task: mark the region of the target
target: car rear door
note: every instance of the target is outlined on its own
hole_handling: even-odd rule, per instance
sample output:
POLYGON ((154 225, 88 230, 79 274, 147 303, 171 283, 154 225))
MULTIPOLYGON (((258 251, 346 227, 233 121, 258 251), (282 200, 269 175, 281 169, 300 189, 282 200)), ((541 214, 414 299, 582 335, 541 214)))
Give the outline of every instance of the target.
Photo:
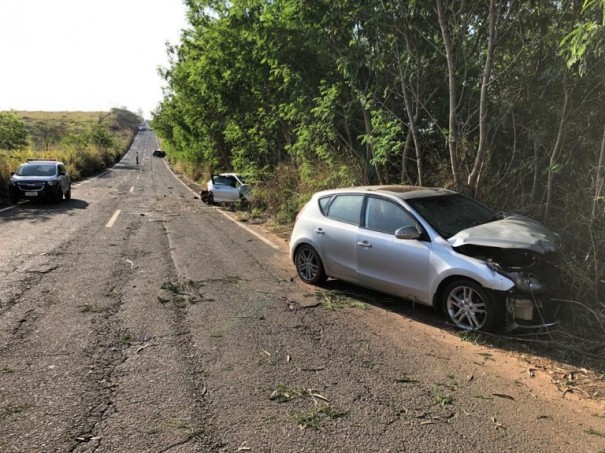
POLYGON ((363 202, 363 195, 348 194, 334 196, 324 214, 315 224, 314 231, 315 243, 322 258, 327 274, 339 278, 351 281, 356 281, 357 253, 356 242, 361 216, 361 210, 363 202))
POLYGON ((227 176, 218 175, 213 177, 213 190, 212 190, 215 203, 216 202, 231 202, 239 200, 239 190, 235 187, 236 183, 235 179, 227 176))
POLYGON ((372 288, 392 294, 430 304, 429 282, 431 281, 430 270, 430 264, 431 242, 417 239, 397 239, 394 232, 401 227, 418 225, 415 219, 400 205, 391 200, 374 196, 368 196, 365 206, 362 225, 359 229, 356 242, 357 248, 357 277, 360 284, 372 288))

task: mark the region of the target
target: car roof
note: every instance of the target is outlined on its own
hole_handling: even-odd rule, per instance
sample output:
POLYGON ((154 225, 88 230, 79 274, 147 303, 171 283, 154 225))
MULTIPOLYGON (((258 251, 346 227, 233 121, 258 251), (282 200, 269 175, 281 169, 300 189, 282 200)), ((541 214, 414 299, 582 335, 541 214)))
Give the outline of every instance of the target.
POLYGON ((21 165, 28 165, 33 164, 31 165, 48 164, 59 164, 63 165, 63 163, 59 161, 55 160, 47 159, 28 159, 27 162, 26 162, 21 165))
POLYGON ((367 186, 361 186, 337 189, 326 190, 318 193, 317 196, 327 196, 336 194, 357 193, 361 193, 366 194, 370 193, 383 194, 396 197, 405 200, 419 198, 423 198, 458 193, 447 189, 420 186, 402 185, 369 185, 367 186))

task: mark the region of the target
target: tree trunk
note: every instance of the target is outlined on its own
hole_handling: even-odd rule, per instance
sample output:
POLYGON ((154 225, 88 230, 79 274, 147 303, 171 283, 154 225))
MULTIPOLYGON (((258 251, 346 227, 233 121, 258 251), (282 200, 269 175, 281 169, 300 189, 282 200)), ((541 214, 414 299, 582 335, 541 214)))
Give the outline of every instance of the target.
POLYGON ((409 153, 410 145, 412 138, 411 131, 409 128, 408 131, 405 144, 403 149, 401 162, 402 166, 401 175, 401 183, 404 184, 408 178, 406 168, 409 153))
MULTIPOLYGON (((375 161, 374 148, 370 141, 366 141, 367 160, 373 161, 374 168, 377 175, 378 181, 381 185, 385 184, 379 163, 375 161)), ((362 100, 361 104, 364 120, 365 130, 368 137, 371 137, 373 133, 370 114, 362 100)))
POLYGON ((423 185, 423 159, 419 136, 416 124, 415 112, 412 109, 410 97, 407 87, 401 74, 400 81, 406 110, 408 117, 410 130, 413 138, 416 155, 417 171, 418 179, 417 184, 421 186, 423 185))
POLYGON ((457 151, 457 136, 456 107, 457 101, 455 67, 453 51, 447 20, 443 9, 442 0, 436 0, 437 10, 440 28, 442 33, 446 53, 448 72, 449 98, 449 130, 447 135, 449 152, 454 183, 457 189, 462 190, 461 181, 457 151))
POLYGON ((603 180, 605 176, 605 127, 604 127, 597 169, 595 184, 595 192, 592 209, 591 218, 594 220, 598 215, 598 209, 601 190, 603 186, 603 180))
POLYGON ((533 137, 533 176, 531 194, 531 202, 536 203, 537 194, 538 186, 538 180, 540 172, 539 169, 539 143, 537 137, 533 137))
POLYGON ((490 0, 489 11, 489 29, 488 48, 485 63, 481 89, 479 115, 479 144, 473 168, 468 177, 468 185, 474 197, 477 191, 479 183, 479 174, 485 158, 488 138, 487 133, 488 87, 490 82, 493 56, 496 38, 496 17, 495 0, 490 0))
POLYGON ((559 121, 556 141, 550 156, 547 181, 547 197, 545 206, 544 221, 546 223, 548 219, 552 202, 552 190, 554 174, 554 167, 557 161, 558 156, 563 144, 564 127, 568 111, 569 99, 570 98, 567 85, 567 76, 564 76, 564 101, 559 121))

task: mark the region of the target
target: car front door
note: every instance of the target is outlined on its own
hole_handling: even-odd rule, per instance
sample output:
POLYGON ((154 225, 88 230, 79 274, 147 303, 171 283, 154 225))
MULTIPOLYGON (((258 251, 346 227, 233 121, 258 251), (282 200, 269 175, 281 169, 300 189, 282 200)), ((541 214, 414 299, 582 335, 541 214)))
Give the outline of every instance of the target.
POLYGON ((62 191, 65 195, 69 190, 70 183, 70 179, 68 175, 67 174, 65 167, 62 165, 58 165, 58 174, 60 179, 60 183, 62 191))
POLYGON ((378 197, 370 196, 367 200, 364 212, 362 225, 359 230, 357 237, 357 276, 359 283, 365 286, 396 295, 429 304, 431 303, 429 287, 430 277, 430 264, 431 242, 417 239, 398 239, 395 235, 395 231, 402 227, 418 225, 415 219, 400 205, 391 200, 378 197))

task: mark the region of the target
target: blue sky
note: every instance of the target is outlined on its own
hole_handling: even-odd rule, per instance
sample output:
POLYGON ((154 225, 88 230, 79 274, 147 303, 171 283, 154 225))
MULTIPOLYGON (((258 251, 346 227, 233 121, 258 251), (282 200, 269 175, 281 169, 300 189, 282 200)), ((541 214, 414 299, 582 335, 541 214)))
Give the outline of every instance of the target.
POLYGON ((161 100, 163 83, 157 72, 158 66, 168 66, 165 43, 177 44, 180 40, 181 29, 186 28, 185 7, 179 0, 0 0, 0 110, 85 111, 108 110, 113 107, 125 107, 135 112, 140 109, 147 118, 161 100))

